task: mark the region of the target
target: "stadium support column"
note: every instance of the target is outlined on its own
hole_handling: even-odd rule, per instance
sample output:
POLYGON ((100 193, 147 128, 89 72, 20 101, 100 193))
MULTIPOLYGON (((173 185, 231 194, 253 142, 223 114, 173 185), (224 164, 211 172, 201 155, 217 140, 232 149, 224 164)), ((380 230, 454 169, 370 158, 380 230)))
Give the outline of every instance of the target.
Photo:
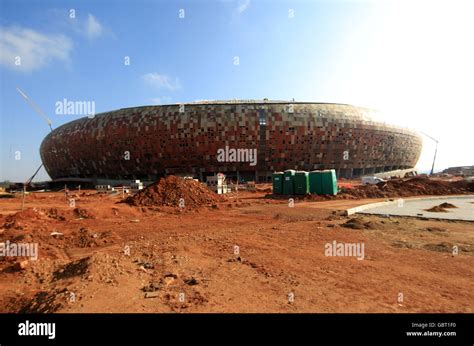
POLYGON ((264 110, 263 107, 258 110, 259 132, 259 136, 257 156, 257 167, 255 173, 255 182, 258 183, 259 181, 259 171, 266 172, 265 162, 266 150, 266 141, 267 143, 266 134, 266 130, 267 120, 265 112, 265 108, 264 110))

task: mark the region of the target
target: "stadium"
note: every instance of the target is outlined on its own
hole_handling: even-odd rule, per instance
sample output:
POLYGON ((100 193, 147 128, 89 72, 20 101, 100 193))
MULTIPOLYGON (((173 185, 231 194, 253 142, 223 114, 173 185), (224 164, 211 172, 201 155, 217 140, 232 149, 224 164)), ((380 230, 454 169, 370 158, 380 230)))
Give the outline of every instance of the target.
POLYGON ((203 181, 208 176, 221 172, 232 178, 262 182, 270 181, 272 172, 290 169, 300 170, 335 169, 338 177, 349 178, 370 174, 415 167, 423 145, 420 135, 413 131, 373 120, 374 110, 343 104, 301 102, 240 100, 236 101, 204 101, 192 103, 128 108, 103 113, 69 122, 52 131, 42 142, 40 152, 46 171, 54 181, 120 181, 138 179, 151 182, 165 175, 193 176, 203 181))

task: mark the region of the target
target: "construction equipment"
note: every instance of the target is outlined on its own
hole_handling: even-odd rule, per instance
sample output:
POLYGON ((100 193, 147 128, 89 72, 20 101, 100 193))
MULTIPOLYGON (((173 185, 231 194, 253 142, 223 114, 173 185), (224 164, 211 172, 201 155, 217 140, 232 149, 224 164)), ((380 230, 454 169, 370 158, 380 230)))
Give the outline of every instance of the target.
MULTIPOLYGON (((53 131, 52 126, 52 122, 41 109, 37 106, 35 102, 30 99, 21 89, 17 87, 16 89, 20 94, 35 111, 38 114, 46 121, 49 127, 51 132, 53 131)), ((43 166, 43 162, 32 176, 32 177, 25 182, 23 186, 22 202, 21 209, 23 212, 25 199, 26 189, 27 187, 31 182, 39 171, 43 166)))

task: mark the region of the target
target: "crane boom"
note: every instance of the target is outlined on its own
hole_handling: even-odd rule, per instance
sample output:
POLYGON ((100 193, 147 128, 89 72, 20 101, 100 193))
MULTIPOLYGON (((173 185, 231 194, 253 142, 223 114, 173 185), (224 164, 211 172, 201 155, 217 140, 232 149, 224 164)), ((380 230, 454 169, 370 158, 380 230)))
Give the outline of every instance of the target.
POLYGON ((35 102, 28 97, 21 89, 17 87, 16 89, 20 94, 28 103, 35 111, 38 114, 46 121, 51 131, 52 131, 52 122, 42 110, 37 106, 35 102))

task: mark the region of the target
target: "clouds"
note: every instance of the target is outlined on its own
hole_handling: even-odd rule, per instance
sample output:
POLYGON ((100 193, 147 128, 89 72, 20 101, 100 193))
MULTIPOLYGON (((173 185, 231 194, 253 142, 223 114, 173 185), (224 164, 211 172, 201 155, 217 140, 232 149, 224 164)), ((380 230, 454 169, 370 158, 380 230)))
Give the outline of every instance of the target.
POLYGON ((104 31, 102 25, 93 15, 89 13, 87 19, 84 24, 84 30, 83 30, 85 34, 89 39, 93 39, 98 37, 102 35, 104 31))
POLYGON ((248 8, 251 2, 251 0, 220 0, 220 2, 227 5, 231 9, 232 13, 233 16, 237 16, 245 12, 248 8))
POLYGON ((250 4, 250 0, 240 0, 236 11, 240 14, 246 11, 247 9, 250 4))
POLYGON ((83 18, 70 18, 67 11, 51 11, 55 17, 63 18, 67 26, 61 30, 56 27, 56 31, 62 33, 47 33, 21 26, 0 27, 0 64, 12 70, 24 72, 30 72, 38 70, 56 61, 68 63, 71 61, 71 53, 74 47, 73 40, 67 35, 63 33, 69 31, 69 34, 77 34, 90 40, 96 39, 104 35, 105 31, 104 27, 96 17, 89 13, 83 18))
POLYGON ((173 91, 181 88, 180 82, 178 78, 172 78, 166 75, 157 73, 158 72, 151 72, 153 73, 148 73, 142 76, 142 79, 149 85, 156 89, 163 90, 173 91))
MULTIPOLYGON (((181 89, 181 83, 177 77, 173 78, 167 75, 155 72, 152 72, 142 75, 142 79, 145 83, 147 85, 151 87, 155 90, 172 92, 181 89)), ((170 104, 172 99, 170 96, 163 95, 161 96, 155 97, 149 100, 154 104, 170 104)))
POLYGON ((56 60, 66 62, 70 62, 70 54, 73 48, 73 43, 71 39, 62 34, 48 34, 22 27, 16 26, 6 28, 1 26, 0 31, 0 63, 8 68, 25 72, 30 72, 41 68, 56 60))
POLYGON ((47 10, 45 16, 49 21, 48 28, 53 28, 57 31, 67 33, 73 36, 79 36, 90 40, 94 40, 100 37, 107 36, 113 36, 113 32, 96 17, 91 13, 87 12, 77 11, 74 9, 59 9, 55 8, 47 10))
POLYGON ((105 35, 106 33, 111 34, 112 32, 101 23, 98 18, 90 13, 78 14, 71 18, 67 11, 63 10, 54 10, 50 12, 57 21, 61 23, 66 30, 70 30, 74 33, 90 40, 94 40, 99 38, 105 35))
POLYGON ((167 96, 163 96, 161 97, 157 97, 150 99, 150 102, 157 105, 170 104, 172 99, 170 99, 172 98, 167 96))

